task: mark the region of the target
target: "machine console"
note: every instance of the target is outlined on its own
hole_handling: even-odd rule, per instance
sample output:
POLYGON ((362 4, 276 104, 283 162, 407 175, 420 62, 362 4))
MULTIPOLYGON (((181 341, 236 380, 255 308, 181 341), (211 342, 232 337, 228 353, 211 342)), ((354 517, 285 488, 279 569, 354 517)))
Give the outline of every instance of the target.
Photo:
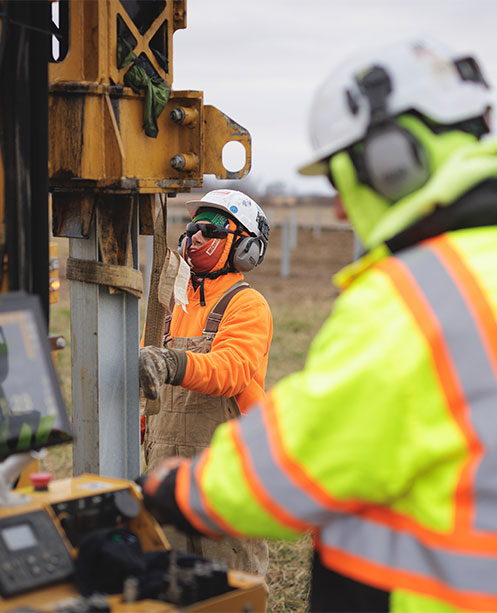
MULTIPOLYGON (((144 553, 157 555, 169 550, 169 545, 159 523, 145 510, 138 487, 128 481, 87 474, 74 478, 52 481, 46 490, 38 491, 33 487, 18 490, 26 496, 26 502, 18 506, 0 506, 0 611, 17 612, 23 610, 39 613, 52 613, 62 610, 66 613, 96 610, 93 596, 84 596, 78 588, 78 566, 84 539, 99 531, 110 530, 136 536, 144 553)), ((182 553, 176 552, 162 574, 160 580, 165 589, 155 598, 139 599, 133 591, 133 581, 127 582, 122 594, 99 595, 105 602, 104 610, 119 613, 135 613, 139 611, 170 612, 182 610, 187 606, 189 611, 215 611, 220 612, 265 611, 267 595, 264 580, 246 573, 229 570, 221 564, 208 560, 187 566, 182 565, 182 553)))
POLYGON ((0 519, 0 593, 4 598, 67 579, 73 574, 73 561, 63 540, 52 520, 43 509, 0 519))
POLYGON ((60 612, 71 613, 101 610, 117 612, 173 611, 187 607, 189 611, 265 611, 266 593, 264 580, 242 573, 234 573, 216 562, 172 551, 160 526, 146 510, 138 487, 130 481, 87 475, 56 481, 40 483, 41 472, 32 487, 11 489, 16 467, 36 450, 72 441, 71 429, 46 340, 47 336, 38 299, 20 292, 0 296, 0 611, 60 612), (95 597, 105 601, 96 608, 95 597), (140 579, 132 574, 138 568, 140 579), (121 566, 129 556, 130 564, 121 566))

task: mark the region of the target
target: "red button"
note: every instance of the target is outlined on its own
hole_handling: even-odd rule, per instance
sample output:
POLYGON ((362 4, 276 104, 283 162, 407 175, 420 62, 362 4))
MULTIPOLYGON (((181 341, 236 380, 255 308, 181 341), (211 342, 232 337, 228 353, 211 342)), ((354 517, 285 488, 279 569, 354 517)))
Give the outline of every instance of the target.
POLYGON ((34 473, 30 473, 29 477, 36 491, 44 491, 48 489, 48 483, 53 479, 53 474, 49 472, 38 472, 34 473))

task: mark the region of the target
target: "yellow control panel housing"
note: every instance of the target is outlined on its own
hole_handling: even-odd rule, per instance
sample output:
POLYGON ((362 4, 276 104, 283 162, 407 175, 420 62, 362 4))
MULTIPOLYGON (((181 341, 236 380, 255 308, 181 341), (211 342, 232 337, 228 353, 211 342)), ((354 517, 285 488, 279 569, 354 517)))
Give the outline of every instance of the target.
MULTIPOLYGON (((20 504, 0 507, 0 546, 9 552, 9 541, 13 544, 12 551, 6 555, 2 554, 0 564, 0 581, 16 581, 16 564, 21 564, 34 574, 33 584, 22 592, 0 598, 0 611, 15 611, 21 608, 43 612, 52 612, 74 602, 81 597, 71 577, 71 569, 64 569, 64 565, 71 566, 78 554, 77 534, 82 525, 93 521, 98 528, 99 518, 106 513, 117 496, 128 498, 138 510, 134 517, 125 521, 125 527, 137 536, 144 551, 168 550, 170 546, 159 524, 144 507, 140 490, 133 482, 94 475, 86 474, 77 477, 50 482, 46 491, 36 491, 32 486, 15 490, 23 499, 20 504), (39 577, 45 573, 50 572, 64 578, 45 581, 39 577)), ((263 579, 243 572, 228 570, 228 582, 232 590, 219 596, 198 602, 181 609, 185 611, 240 612, 249 611, 262 612, 266 611, 267 589, 263 579)), ((156 600, 126 602, 123 595, 115 594, 107 597, 110 610, 114 612, 149 612, 175 611, 180 610, 172 604, 156 600)), ((6 590, 16 588, 11 584, 6 590)))

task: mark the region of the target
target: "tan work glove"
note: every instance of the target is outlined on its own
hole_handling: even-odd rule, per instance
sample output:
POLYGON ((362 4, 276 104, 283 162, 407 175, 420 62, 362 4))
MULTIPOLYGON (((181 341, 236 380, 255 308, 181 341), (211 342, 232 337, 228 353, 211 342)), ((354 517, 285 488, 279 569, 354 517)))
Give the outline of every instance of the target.
POLYGON ((160 348, 153 346, 147 346, 140 349, 139 364, 139 381, 145 397, 151 399, 156 399, 163 384, 179 385, 183 380, 186 371, 187 357, 185 351, 178 351, 167 348, 160 348))

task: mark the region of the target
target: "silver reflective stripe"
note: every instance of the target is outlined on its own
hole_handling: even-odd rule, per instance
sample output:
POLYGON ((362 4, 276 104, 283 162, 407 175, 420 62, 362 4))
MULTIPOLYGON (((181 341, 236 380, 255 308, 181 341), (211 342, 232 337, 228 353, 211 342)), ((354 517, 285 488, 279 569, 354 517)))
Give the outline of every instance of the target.
POLYGON ((290 479, 286 473, 281 470, 272 455, 268 438, 268 432, 263 424, 261 411, 258 407, 251 410, 243 419, 239 420, 242 440, 245 444, 248 450, 258 478, 270 497, 289 514, 300 520, 308 523, 319 524, 329 516, 330 510, 311 497, 290 479))
POLYGON ((203 505, 201 499, 195 476, 195 471, 200 459, 198 454, 193 460, 190 469, 190 481, 189 500, 191 508, 195 513, 212 532, 219 534, 224 534, 224 532, 217 524, 216 525, 206 513, 203 505))
POLYGON ((497 596, 497 557, 488 555, 463 554, 437 547, 423 545, 416 538, 405 532, 396 532, 384 526, 354 516, 344 515, 331 520, 329 524, 321 529, 320 540, 323 545, 344 551, 395 570, 405 571, 439 581, 460 591, 479 592, 497 596))
MULTIPOLYGON (((270 450, 267 431, 263 425, 261 410, 257 405, 246 415, 238 419, 240 430, 241 439, 248 451, 258 479, 274 502, 281 506, 287 515, 292 515, 298 520, 308 523, 320 523, 329 517, 330 510, 321 505, 292 482, 284 472, 280 470, 272 455, 270 450)), ((191 471, 190 504, 194 512, 215 532, 225 532, 206 515, 199 493, 197 484, 194 478, 194 471, 198 461, 197 457, 192 463, 191 471)))
POLYGON ((409 269, 427 299, 441 326, 444 339, 447 345, 470 410, 470 418, 477 437, 485 449, 475 477, 475 504, 474 529, 497 533, 497 382, 484 346, 472 315, 454 282, 435 253, 428 248, 418 248, 410 250, 400 258, 409 269))
MULTIPOLYGON (((497 528, 497 502, 495 494, 495 475, 497 436, 497 383, 474 319, 456 285, 435 252, 427 248, 416 248, 403 253, 400 258, 412 274, 428 302, 438 321, 470 410, 469 415, 477 436, 486 448, 476 474, 474 498, 475 504, 474 529, 495 532, 497 528)), ((323 545, 349 553, 391 569, 396 569, 441 582, 457 590, 497 596, 497 556, 488 553, 460 552, 424 544, 409 532, 392 530, 387 527, 359 517, 342 515, 334 517, 321 531, 320 538, 323 545)))

